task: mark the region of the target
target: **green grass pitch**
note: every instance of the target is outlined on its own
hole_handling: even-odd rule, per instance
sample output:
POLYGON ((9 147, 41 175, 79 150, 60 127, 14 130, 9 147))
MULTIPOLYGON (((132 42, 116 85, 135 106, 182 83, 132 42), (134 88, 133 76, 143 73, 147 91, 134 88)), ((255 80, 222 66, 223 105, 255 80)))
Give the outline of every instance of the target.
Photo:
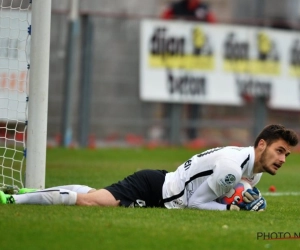
MULTIPOLYGON (((237 212, 222 211, 178 210, 171 210, 156 208, 139 209, 86 207, 66 206, 16 205, 0 205, 0 250, 65 249, 169 249, 239 249, 243 250, 264 249, 300 249, 300 238, 275 240, 274 238, 300 235, 300 196, 294 195, 281 195, 279 196, 266 196, 268 204, 267 210, 261 213, 241 211, 237 212), (273 240, 266 240, 271 236, 273 240)), ((46 187, 67 184, 84 184, 99 188, 110 184, 140 169, 165 169, 170 171, 174 170, 182 163, 198 152, 180 148, 166 149, 107 149, 87 150, 54 148, 47 151, 46 187)), ((268 192, 269 185, 275 185, 277 189, 276 193, 300 192, 300 155, 295 153, 288 157, 287 162, 278 172, 277 176, 264 175, 258 187, 263 193, 268 192)))

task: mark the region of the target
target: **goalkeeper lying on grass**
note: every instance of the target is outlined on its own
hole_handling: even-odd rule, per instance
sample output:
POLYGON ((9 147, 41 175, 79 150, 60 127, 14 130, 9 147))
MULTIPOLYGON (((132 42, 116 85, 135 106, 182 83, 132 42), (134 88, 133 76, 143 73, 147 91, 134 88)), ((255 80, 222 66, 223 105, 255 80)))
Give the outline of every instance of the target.
POLYGON ((141 170, 116 183, 98 190, 82 185, 75 185, 61 186, 40 190, 20 189, 19 194, 6 194, 0 190, 0 204, 32 204, 51 205, 62 204, 67 205, 145 207, 186 208, 193 208, 211 210, 239 210, 260 211, 266 209, 266 203, 264 198, 258 195, 257 189, 248 189, 246 193, 248 198, 239 204, 234 202, 227 205, 216 202, 217 199, 223 196, 235 186, 242 178, 247 180, 253 187, 258 183, 264 171, 274 176, 277 171, 284 163, 292 148, 298 144, 298 138, 295 132, 280 125, 269 125, 263 129, 254 142, 254 146, 246 147, 236 147, 230 146, 210 149, 200 154, 195 155, 180 166, 173 172, 168 172, 164 170, 141 170))

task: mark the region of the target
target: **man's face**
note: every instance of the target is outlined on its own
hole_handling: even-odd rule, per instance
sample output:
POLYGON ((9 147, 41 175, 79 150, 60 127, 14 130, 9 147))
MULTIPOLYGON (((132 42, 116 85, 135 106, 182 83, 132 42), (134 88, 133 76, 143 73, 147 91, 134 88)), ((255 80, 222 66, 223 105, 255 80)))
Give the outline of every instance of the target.
POLYGON ((285 161, 287 156, 291 153, 291 148, 288 144, 288 143, 281 139, 278 140, 269 145, 268 146, 264 140, 263 141, 262 139, 260 143, 265 144, 265 148, 261 155, 259 162, 262 166, 263 171, 268 173, 272 175, 275 175, 278 169, 282 166, 285 161))

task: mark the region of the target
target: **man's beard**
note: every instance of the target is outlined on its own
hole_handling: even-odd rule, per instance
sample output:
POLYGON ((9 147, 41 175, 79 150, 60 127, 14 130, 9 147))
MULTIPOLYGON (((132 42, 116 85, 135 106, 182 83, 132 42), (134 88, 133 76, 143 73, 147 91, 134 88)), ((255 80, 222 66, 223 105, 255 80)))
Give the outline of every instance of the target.
POLYGON ((268 167, 266 163, 267 152, 267 148, 265 148, 265 150, 263 152, 261 156, 260 163, 261 164, 264 171, 272 175, 274 175, 277 173, 272 171, 268 168, 268 167))

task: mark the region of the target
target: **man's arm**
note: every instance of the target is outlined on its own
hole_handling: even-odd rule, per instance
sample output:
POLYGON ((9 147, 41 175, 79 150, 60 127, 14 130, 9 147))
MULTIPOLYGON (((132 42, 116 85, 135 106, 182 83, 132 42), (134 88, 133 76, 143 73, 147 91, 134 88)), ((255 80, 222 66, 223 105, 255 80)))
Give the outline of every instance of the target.
POLYGON ((223 158, 215 163, 216 165, 213 175, 209 176, 195 191, 190 198, 188 203, 188 207, 192 207, 200 209, 215 210, 227 210, 228 205, 221 204, 216 202, 215 200, 220 197, 226 193, 235 186, 237 182, 241 179, 241 171, 238 163, 233 159, 223 158), (226 180, 229 176, 233 179, 230 181, 226 180))
POLYGON ((221 204, 215 201, 218 197, 216 195, 209 186, 206 179, 206 181, 201 184, 190 198, 188 202, 188 207, 191 208, 195 208, 205 210, 227 210, 227 205, 221 204))
POLYGON ((234 202, 231 204, 226 205, 218 203, 219 202, 213 201, 217 199, 216 195, 209 186, 207 182, 207 181, 203 182, 200 186, 191 197, 189 200, 188 205, 189 208, 195 208, 205 210, 233 210, 240 211, 238 210, 257 211, 263 211, 265 210, 267 205, 266 201, 263 197, 257 198, 259 199, 254 199, 248 203, 241 202, 243 203, 238 204, 234 202))

